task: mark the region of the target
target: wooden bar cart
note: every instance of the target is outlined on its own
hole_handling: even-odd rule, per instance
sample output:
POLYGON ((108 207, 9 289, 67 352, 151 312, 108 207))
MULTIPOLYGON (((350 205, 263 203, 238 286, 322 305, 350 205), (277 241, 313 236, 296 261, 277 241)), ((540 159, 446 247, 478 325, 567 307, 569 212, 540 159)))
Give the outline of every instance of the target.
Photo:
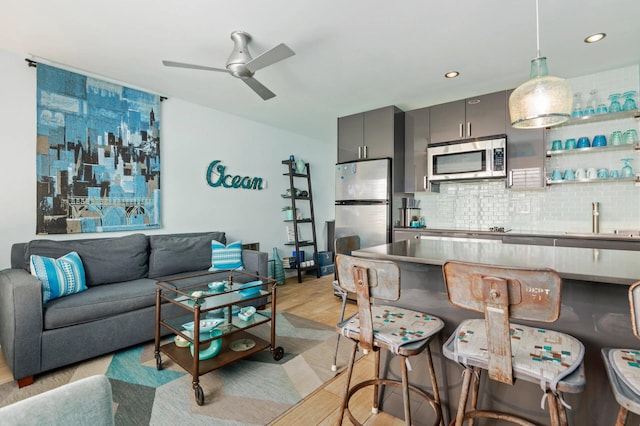
POLYGON ((162 370, 162 353, 167 356, 192 375, 192 384, 197 405, 204 405, 204 394, 199 382, 199 376, 268 348, 277 362, 284 356, 284 348, 275 345, 276 281, 241 271, 231 271, 207 273, 159 281, 156 290, 156 316, 155 349, 156 369, 162 370), (269 341, 252 334, 250 330, 263 324, 270 324, 269 341), (174 340, 165 343, 161 342, 162 327, 177 335, 174 340), (265 305, 271 301, 271 312, 259 312, 253 308, 265 305))

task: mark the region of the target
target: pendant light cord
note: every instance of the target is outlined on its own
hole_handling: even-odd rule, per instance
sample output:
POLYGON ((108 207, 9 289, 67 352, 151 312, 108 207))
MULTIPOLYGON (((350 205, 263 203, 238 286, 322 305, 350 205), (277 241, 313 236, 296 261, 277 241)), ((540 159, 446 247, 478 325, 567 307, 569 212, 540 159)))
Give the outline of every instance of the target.
POLYGON ((536 0, 536 27, 537 47, 537 56, 539 59, 540 55, 540 44, 539 25, 539 5, 538 0, 536 0))

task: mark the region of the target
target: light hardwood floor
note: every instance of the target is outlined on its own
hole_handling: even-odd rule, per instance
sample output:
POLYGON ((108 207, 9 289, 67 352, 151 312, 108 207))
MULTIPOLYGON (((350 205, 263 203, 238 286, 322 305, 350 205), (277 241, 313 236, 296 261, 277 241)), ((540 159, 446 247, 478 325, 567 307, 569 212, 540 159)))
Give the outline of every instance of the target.
MULTIPOLYGON (((317 279, 312 276, 306 276, 302 283, 298 283, 296 277, 287 279, 286 284, 278 288, 276 311, 287 312, 334 327, 340 317, 341 300, 333 295, 332 281, 334 275, 328 275, 317 279)), ((276 426, 288 426, 294 424, 317 425, 336 425, 340 415, 341 396, 344 390, 344 374, 339 374, 270 424, 276 426)), ((357 394, 350 404, 354 415, 362 421, 366 421, 366 425, 400 425, 404 423, 381 412, 372 416, 369 403, 372 399, 372 389, 365 389, 357 394)), ((356 363, 353 381, 371 377, 373 366, 373 356, 364 357, 356 363)), ((0 351, 0 384, 14 380, 0 351)), ((348 302, 345 316, 353 315, 357 309, 354 303, 348 302)), ((326 368, 330 369, 332 360, 328 359, 326 368)), ((343 425, 351 424, 348 420, 344 420, 343 425)), ((343 367, 346 360, 340 360, 343 367)), ((345 339, 343 344, 349 344, 345 339)))

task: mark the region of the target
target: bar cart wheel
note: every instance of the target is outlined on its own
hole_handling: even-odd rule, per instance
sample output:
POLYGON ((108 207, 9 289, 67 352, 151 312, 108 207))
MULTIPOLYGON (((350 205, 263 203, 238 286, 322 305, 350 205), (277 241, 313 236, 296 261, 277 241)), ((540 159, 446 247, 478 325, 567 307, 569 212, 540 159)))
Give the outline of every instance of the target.
POLYGON ((159 351, 155 353, 156 367, 156 368, 158 371, 162 370, 162 360, 159 351))
POLYGON ((204 403, 204 394, 202 388, 199 383, 194 383, 193 386, 195 392, 195 396, 196 402, 201 407, 204 403))
POLYGON ((284 355, 284 351, 283 347, 279 346, 273 350, 273 356, 274 360, 278 361, 282 359, 284 355))

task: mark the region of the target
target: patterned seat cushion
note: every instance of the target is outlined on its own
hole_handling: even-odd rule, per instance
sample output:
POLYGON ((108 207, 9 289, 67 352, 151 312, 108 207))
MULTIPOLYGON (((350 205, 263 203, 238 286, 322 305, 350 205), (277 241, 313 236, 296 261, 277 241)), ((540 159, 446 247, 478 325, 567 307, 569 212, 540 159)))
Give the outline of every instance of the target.
POLYGON ((640 350, 624 349, 612 349, 609 353, 609 360, 614 370, 621 380, 638 395, 640 395, 640 350))
MULTIPOLYGON (((514 375, 540 382, 543 389, 548 385, 555 392, 557 383, 580 366, 584 355, 584 346, 580 341, 567 334, 550 330, 510 323, 510 330, 514 375)), ((488 356, 485 320, 481 319, 470 319, 461 323, 455 333, 454 350, 456 361, 466 364, 478 365, 483 367, 487 365, 488 356)))
MULTIPOLYGON (((400 347, 405 344, 412 343, 427 339, 440 331, 444 326, 443 321, 436 317, 423 313, 392 306, 371 306, 374 334, 374 344, 381 347, 381 343, 388 347, 394 354, 398 354, 400 347)), ((359 333, 360 326, 358 315, 356 314, 348 320, 342 328, 342 334, 346 336, 359 333)))

